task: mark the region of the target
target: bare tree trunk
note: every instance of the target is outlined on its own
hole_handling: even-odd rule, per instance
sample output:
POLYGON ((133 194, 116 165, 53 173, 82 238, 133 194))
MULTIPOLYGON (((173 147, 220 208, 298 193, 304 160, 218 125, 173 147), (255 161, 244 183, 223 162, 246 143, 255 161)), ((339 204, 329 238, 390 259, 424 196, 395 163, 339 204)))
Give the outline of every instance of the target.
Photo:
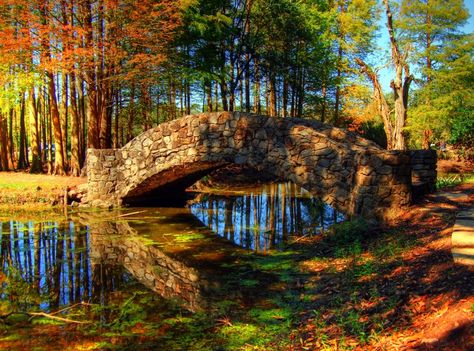
POLYGON ((245 112, 249 113, 251 111, 250 96, 250 59, 249 54, 246 54, 245 59, 245 83, 244 81, 245 87, 245 112))
POLYGON ((387 148, 390 150, 406 150, 406 142, 404 130, 407 116, 409 87, 413 78, 410 73, 407 61, 408 53, 401 53, 394 35, 392 14, 389 5, 388 0, 383 0, 387 18, 387 24, 390 40, 392 56, 392 64, 395 70, 395 77, 391 82, 391 87, 393 92, 395 109, 394 123, 392 122, 389 107, 384 95, 377 76, 362 60, 356 58, 356 62, 361 66, 361 70, 373 83, 375 97, 378 104, 378 108, 384 123, 384 128, 387 139, 387 148))
POLYGON ((57 102, 56 97, 56 92, 54 78, 54 74, 48 71, 47 70, 46 75, 47 79, 49 100, 50 106, 51 118, 51 122, 54 136, 55 156, 54 165, 52 170, 52 174, 59 175, 66 175, 65 169, 62 128, 61 127, 61 120, 57 102))
POLYGON ((387 26, 389 33, 392 55, 392 63, 395 69, 395 79, 391 81, 391 86, 394 95, 395 111, 395 121, 393 131, 393 148, 396 150, 406 150, 406 142, 404 130, 406 122, 408 106, 408 95, 411 82, 414 79, 410 73, 407 61, 408 56, 408 52, 402 54, 399 49, 394 33, 392 15, 388 0, 383 0, 387 17, 387 26))
POLYGON ((61 113, 61 117, 62 141, 62 147, 64 151, 64 160, 65 168, 67 168, 68 161, 67 158, 67 136, 69 112, 68 105, 69 107, 68 96, 68 74, 63 74, 62 90, 61 113))
POLYGON ((277 116, 277 108, 276 87, 276 78, 274 73, 271 73, 269 77, 269 97, 270 109, 269 115, 272 116, 277 116))
POLYGON ((322 87, 322 94, 321 113, 321 122, 323 122, 324 123, 326 119, 326 108, 327 92, 327 88, 325 82, 323 82, 322 87))
POLYGON ((305 94, 304 88, 305 86, 304 72, 304 68, 300 67, 299 79, 299 83, 298 104, 298 117, 302 117, 303 115, 303 110, 305 94))
POLYGON ((289 82, 288 84, 288 79, 285 75, 283 82, 283 86, 282 107, 282 116, 287 118, 288 114, 287 108, 288 104, 288 90, 289 82))
POLYGON ((377 101, 378 111, 382 119, 387 140, 387 149, 390 150, 394 149, 393 134, 393 127, 392 122, 390 116, 390 109, 388 104, 377 76, 375 72, 364 62, 361 59, 357 58, 356 59, 357 64, 361 67, 361 71, 366 75, 373 84, 375 101, 377 101))
POLYGON ((185 81, 186 97, 186 114, 189 115, 191 114, 191 89, 190 84, 188 80, 185 81))
POLYGON ((80 176, 81 166, 80 139, 80 120, 77 101, 76 82, 76 78, 75 73, 71 73, 70 77, 71 97, 70 101, 71 105, 71 163, 70 165, 71 175, 76 176, 80 176))
POLYGON ((18 166, 17 164, 18 169, 24 169, 28 167, 27 152, 26 128, 25 124, 26 102, 26 97, 24 91, 21 95, 20 108, 20 132, 19 153, 18 166))
POLYGON ((261 108, 260 89, 261 91, 260 82, 261 79, 260 74, 260 70, 258 58, 254 60, 255 74, 255 85, 254 90, 255 88, 254 95, 254 112, 258 114, 261 114, 261 108))
POLYGON ((85 160, 86 151, 87 143, 86 126, 87 116, 86 109, 85 88, 86 82, 80 77, 76 76, 77 85, 78 101, 79 125, 78 124, 79 132, 79 148, 81 168, 85 160))
POLYGON ((224 112, 225 111, 229 111, 229 109, 227 97, 227 84, 223 78, 221 78, 220 86, 221 94, 221 98, 224 112))
POLYGON ((32 165, 31 163, 30 173, 42 173, 42 166, 41 151, 39 131, 38 124, 38 111, 34 88, 30 88, 29 97, 30 106, 29 111, 30 119, 29 123, 30 127, 31 139, 32 165))
POLYGON ((2 168, 3 171, 13 170, 13 163, 11 159, 11 156, 9 144, 8 121, 7 117, 1 114, 0 129, 0 156, 2 168))
POLYGON ((120 143, 119 132, 119 120, 121 112, 122 104, 121 98, 120 95, 120 88, 116 88, 114 96, 115 96, 115 113, 114 126, 114 130, 113 147, 115 148, 119 148, 120 143))
MULTIPOLYGON (((87 85, 87 136, 87 148, 100 148, 100 113, 98 104, 99 96, 98 87, 97 66, 95 54, 88 58, 87 66, 85 70, 84 79, 87 85)), ((85 0, 81 2, 81 7, 82 19, 85 33, 84 36, 84 47, 87 49, 95 49, 94 40, 92 12, 92 5, 91 0, 85 0)))
POLYGON ((207 112, 213 112, 212 97, 212 82, 210 82, 205 84, 206 95, 207 99, 207 112))
POLYGON ((132 83, 130 96, 129 107, 129 113, 127 129, 127 141, 129 141, 134 138, 133 137, 133 126, 135 113, 134 111, 135 103, 135 86, 133 82, 132 83))

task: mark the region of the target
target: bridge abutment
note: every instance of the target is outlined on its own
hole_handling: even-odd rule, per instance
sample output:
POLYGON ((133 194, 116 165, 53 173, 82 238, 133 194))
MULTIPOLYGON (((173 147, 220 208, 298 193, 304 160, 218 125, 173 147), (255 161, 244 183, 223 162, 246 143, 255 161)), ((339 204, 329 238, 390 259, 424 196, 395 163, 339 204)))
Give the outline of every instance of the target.
POLYGON ((86 158, 87 162, 88 191, 87 196, 88 201, 92 206, 101 207, 117 206, 121 204, 121 200, 118 196, 117 188, 117 182, 119 175, 120 167, 119 167, 122 161, 120 149, 88 149, 86 158))

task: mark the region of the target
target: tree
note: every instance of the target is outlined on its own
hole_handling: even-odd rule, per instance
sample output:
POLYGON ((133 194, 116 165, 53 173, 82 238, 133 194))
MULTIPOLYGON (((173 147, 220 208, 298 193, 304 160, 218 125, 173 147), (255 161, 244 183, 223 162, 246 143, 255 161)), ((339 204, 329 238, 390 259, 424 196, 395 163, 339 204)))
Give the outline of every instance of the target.
POLYGON ((472 137, 474 133, 473 115, 474 105, 474 37, 472 33, 468 35, 458 35, 445 44, 442 52, 436 55, 437 69, 433 70, 430 82, 417 91, 413 112, 410 116, 410 132, 417 137, 417 131, 429 129, 433 131, 433 139, 447 141, 468 146, 472 145, 472 137), (429 105, 426 104, 426 96, 429 96, 430 101, 429 105))
MULTIPOLYGON (((416 82, 420 87, 416 93, 416 103, 410 117, 411 121, 415 121, 416 129, 423 132, 422 137, 422 147, 428 149, 430 144, 429 137, 438 132, 433 129, 438 129, 443 122, 439 119, 438 106, 434 106, 432 101, 436 96, 436 92, 431 85, 433 78, 438 70, 443 66, 443 50, 451 42, 457 39, 459 27, 465 23, 469 15, 462 0, 443 1, 439 0, 403 0, 401 6, 400 19, 397 24, 403 31, 402 40, 409 43, 417 49, 411 60, 420 68, 421 76, 416 82)), ((416 136, 415 128, 411 128, 413 136, 416 136)))
POLYGON ((407 146, 405 134, 405 127, 407 118, 409 90, 413 79, 408 61, 410 52, 406 47, 404 52, 401 49, 395 32, 393 16, 388 0, 383 0, 387 22, 387 28, 390 40, 391 58, 391 63, 395 72, 395 76, 390 85, 393 93, 394 103, 394 117, 392 122, 391 112, 385 97, 377 75, 364 61, 358 58, 356 60, 362 71, 369 79, 373 83, 375 97, 378 103, 378 109, 384 124, 384 129, 387 136, 387 149, 392 150, 405 150, 407 146))
POLYGON ((378 27, 377 23, 379 16, 379 12, 376 5, 377 0, 354 0, 350 1, 344 0, 338 0, 333 3, 333 10, 336 14, 336 21, 333 34, 334 40, 337 44, 334 49, 336 53, 336 62, 337 74, 335 78, 336 91, 335 91, 334 114, 334 124, 338 125, 341 124, 341 111, 343 94, 346 81, 351 80, 355 68, 353 62, 357 59, 364 60, 367 55, 374 49, 375 38, 378 27))

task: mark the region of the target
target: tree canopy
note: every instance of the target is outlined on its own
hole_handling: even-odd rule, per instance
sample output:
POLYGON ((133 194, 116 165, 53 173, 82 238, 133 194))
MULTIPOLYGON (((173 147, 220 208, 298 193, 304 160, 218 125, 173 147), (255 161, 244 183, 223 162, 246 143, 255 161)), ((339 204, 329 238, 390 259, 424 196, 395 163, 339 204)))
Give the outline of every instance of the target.
POLYGON ((470 16, 462 0, 369 0, 307 0, 303 1, 283 0, 179 0, 60 0, 0 0, 0 169, 29 169, 33 172, 67 173, 78 175, 83 165, 86 148, 120 147, 141 132, 157 124, 191 113, 203 111, 246 111, 278 117, 299 117, 315 119, 352 129, 387 144, 387 148, 428 147, 431 142, 444 141, 470 146, 473 139, 473 36, 459 30, 470 16), (381 57, 393 66, 392 86, 382 86, 378 71, 381 57), (380 47, 379 33, 386 33, 389 39, 385 47, 380 47))

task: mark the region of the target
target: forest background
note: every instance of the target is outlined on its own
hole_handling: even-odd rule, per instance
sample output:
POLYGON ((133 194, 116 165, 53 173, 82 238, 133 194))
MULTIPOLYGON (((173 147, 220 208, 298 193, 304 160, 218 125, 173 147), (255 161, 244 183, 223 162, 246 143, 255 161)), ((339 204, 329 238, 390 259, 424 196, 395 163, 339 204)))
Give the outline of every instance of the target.
POLYGON ((474 34, 461 30, 470 17, 464 0, 351 0, 55 0, 0 0, 0 170, 24 169, 36 173, 66 174, 79 175, 84 164, 86 148, 118 148, 142 132, 156 125, 191 113, 223 111, 242 111, 281 117, 298 117, 315 119, 357 132, 390 149, 422 148, 449 143, 460 149, 472 148, 474 137, 474 34))

